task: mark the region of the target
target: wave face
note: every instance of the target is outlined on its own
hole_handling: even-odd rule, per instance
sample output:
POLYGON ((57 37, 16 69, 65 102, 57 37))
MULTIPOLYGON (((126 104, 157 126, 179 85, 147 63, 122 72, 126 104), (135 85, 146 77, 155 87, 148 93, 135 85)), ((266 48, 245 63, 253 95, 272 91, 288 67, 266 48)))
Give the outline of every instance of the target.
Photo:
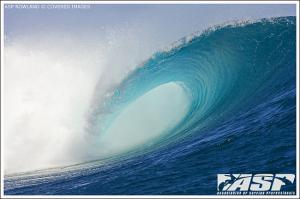
MULTIPOLYGON (((216 175, 220 173, 296 173, 296 17, 283 17, 239 24, 228 25, 211 29, 191 38, 183 38, 179 44, 166 51, 157 53, 131 73, 114 91, 110 97, 90 113, 88 130, 94 134, 96 144, 100 146, 106 143, 109 152, 104 157, 113 157, 104 160, 68 167, 9 176, 5 178, 5 194, 95 194, 100 195, 121 194, 198 194, 216 194, 216 175)), ((288 189, 296 190, 292 184, 288 189)))

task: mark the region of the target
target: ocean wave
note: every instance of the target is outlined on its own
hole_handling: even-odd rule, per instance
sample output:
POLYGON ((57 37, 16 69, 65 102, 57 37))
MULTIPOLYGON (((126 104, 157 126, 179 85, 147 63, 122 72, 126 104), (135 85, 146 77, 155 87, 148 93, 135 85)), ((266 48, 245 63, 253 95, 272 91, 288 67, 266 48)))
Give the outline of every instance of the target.
POLYGON ((295 173, 296 91, 296 17, 281 17, 276 18, 222 25, 183 39, 172 47, 156 53, 149 59, 136 67, 118 84, 103 96, 103 91, 98 89, 88 114, 85 135, 90 145, 87 149, 97 161, 64 168, 7 176, 5 180, 5 193, 10 194, 132 194, 214 194, 216 183, 214 179, 217 173, 239 172, 243 173, 284 172, 295 173), (59 182, 64 182, 62 187, 59 182))

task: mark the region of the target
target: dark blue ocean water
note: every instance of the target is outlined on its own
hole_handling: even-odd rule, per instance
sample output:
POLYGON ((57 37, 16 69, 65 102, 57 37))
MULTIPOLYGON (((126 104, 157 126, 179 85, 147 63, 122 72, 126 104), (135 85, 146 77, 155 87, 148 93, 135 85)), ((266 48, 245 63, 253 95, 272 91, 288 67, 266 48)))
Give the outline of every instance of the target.
MULTIPOLYGON (((241 24, 233 24, 214 28, 203 33, 189 41, 185 37, 179 45, 166 52, 159 52, 130 75, 121 85, 111 100, 101 111, 121 109, 133 100, 159 85, 170 82, 179 82, 189 94, 192 104, 188 113, 180 123, 166 135, 157 139, 155 144, 150 147, 139 148, 132 152, 108 159, 69 167, 45 170, 6 176, 4 182, 5 194, 9 195, 22 194, 28 195, 43 194, 53 194, 66 195, 70 194, 97 195, 145 195, 169 194, 174 195, 188 195, 217 194, 217 174, 224 173, 296 173, 296 17, 282 17, 284 18, 267 19, 241 24)), ((295 183, 283 189, 295 191, 295 183)))

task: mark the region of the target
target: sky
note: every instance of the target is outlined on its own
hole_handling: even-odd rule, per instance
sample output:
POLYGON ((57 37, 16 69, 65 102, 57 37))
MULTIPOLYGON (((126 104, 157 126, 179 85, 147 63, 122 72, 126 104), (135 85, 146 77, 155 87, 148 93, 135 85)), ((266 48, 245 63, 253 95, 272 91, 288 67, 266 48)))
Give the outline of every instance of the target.
POLYGON ((209 4, 187 5, 160 5, 156 4, 148 5, 143 4, 135 5, 114 5, 109 4, 105 5, 91 5, 90 9, 50 9, 46 10, 38 9, 6 9, 4 21, 5 27, 5 35, 8 37, 17 37, 15 36, 30 34, 34 32, 44 32, 63 31, 73 35, 79 35, 83 37, 88 37, 95 33, 100 34, 104 31, 94 31, 114 27, 124 27, 133 25, 139 28, 143 28, 150 31, 153 37, 157 39, 161 43, 169 43, 196 31, 200 31, 210 26, 233 20, 252 19, 281 16, 295 16, 296 12, 296 6, 285 4, 258 4, 254 5, 244 4, 237 4, 233 5, 227 4, 216 5, 209 4))

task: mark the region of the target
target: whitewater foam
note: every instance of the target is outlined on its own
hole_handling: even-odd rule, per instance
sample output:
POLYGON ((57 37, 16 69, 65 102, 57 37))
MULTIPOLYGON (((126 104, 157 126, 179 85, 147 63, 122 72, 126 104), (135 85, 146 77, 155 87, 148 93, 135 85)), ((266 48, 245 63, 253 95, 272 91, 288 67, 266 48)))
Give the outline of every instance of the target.
POLYGON ((53 33, 49 34, 35 33, 28 37, 22 36, 5 41, 4 66, 3 71, 5 75, 3 83, 3 90, 5 94, 3 98, 3 112, 5 116, 3 120, 4 166, 6 173, 18 172, 63 165, 67 165, 91 159, 87 156, 90 145, 90 137, 85 129, 88 124, 86 118, 89 113, 95 106, 95 102, 101 103, 99 96, 107 96, 120 81, 154 50, 150 45, 141 45, 140 41, 136 39, 138 34, 133 28, 128 28, 108 31, 99 38, 90 39, 78 35, 74 36, 67 33, 53 33))

